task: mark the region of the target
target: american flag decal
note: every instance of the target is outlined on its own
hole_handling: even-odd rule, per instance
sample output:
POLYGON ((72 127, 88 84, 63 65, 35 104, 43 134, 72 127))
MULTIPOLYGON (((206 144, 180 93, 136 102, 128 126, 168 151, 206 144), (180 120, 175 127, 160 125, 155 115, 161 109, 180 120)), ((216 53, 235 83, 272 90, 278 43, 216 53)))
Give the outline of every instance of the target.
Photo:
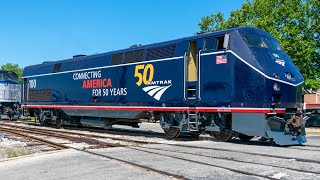
POLYGON ((217 55, 216 58, 216 64, 227 64, 227 56, 225 55, 217 55))

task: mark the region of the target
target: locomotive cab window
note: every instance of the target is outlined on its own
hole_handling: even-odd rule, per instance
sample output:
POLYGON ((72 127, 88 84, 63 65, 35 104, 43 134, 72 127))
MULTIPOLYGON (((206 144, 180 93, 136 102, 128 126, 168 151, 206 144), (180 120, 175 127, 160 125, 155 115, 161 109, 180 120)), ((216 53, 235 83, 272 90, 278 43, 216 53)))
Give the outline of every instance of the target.
POLYGON ((268 48, 266 41, 262 38, 260 37, 248 35, 242 35, 242 36, 244 40, 249 46, 256 47, 268 48))
POLYGON ((3 80, 11 80, 18 81, 18 75, 16 73, 8 71, 0 71, 0 79, 3 80))
POLYGON ((279 43, 275 40, 273 40, 269 38, 266 39, 266 40, 270 48, 274 50, 283 50, 283 49, 279 43))
POLYGON ((217 40, 217 50, 223 50, 224 48, 223 44, 224 46, 224 36, 220 36, 222 37, 218 37, 217 40))
POLYGON ((207 38, 209 39, 205 39, 204 46, 203 50, 205 51, 216 50, 217 44, 217 40, 214 38, 207 38))
POLYGON ((213 38, 209 38, 205 39, 204 46, 203 50, 205 51, 216 50, 223 50, 225 49, 224 44, 225 37, 223 36, 219 36, 221 37, 213 38))

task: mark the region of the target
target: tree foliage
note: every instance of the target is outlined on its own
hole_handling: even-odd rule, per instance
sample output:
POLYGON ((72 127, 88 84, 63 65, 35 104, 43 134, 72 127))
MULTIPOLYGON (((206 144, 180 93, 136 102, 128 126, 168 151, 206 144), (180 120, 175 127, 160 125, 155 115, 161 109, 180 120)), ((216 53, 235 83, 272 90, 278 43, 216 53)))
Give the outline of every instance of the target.
POLYGON ((251 1, 247 0, 239 9, 232 11, 228 19, 224 19, 223 15, 219 12, 202 18, 198 25, 203 32, 206 32, 225 29, 229 27, 240 26, 253 26, 265 30, 274 36, 280 43, 306 79, 306 88, 313 89, 313 90, 320 89, 320 42, 319 38, 320 28, 320 0, 253 0, 251 1))
POLYGON ((20 68, 18 64, 8 63, 5 64, 0 66, 0 70, 12 71, 18 74, 19 78, 20 83, 21 82, 22 72, 23 72, 23 68, 20 68))

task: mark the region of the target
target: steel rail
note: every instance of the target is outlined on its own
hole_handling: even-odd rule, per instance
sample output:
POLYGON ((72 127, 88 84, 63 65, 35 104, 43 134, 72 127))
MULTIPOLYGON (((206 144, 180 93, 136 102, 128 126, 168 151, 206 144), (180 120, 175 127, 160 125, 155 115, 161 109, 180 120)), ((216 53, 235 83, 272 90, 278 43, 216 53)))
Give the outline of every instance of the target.
POLYGON ((127 142, 131 143, 144 144, 155 144, 157 143, 144 141, 134 140, 126 139, 124 138, 110 137, 98 135, 89 134, 74 132, 58 130, 48 129, 42 129, 30 127, 26 127, 17 125, 8 124, 0 123, 0 125, 14 128, 18 128, 26 130, 41 132, 46 133, 52 132, 57 133, 72 135, 82 136, 92 138, 110 139, 114 140, 127 142))
POLYGON ((198 164, 214 167, 223 169, 231 171, 237 173, 245 175, 255 176, 256 177, 260 177, 273 180, 276 179, 269 176, 263 175, 262 175, 250 172, 246 172, 246 171, 239 170, 232 168, 225 167, 218 165, 211 164, 203 162, 192 160, 176 156, 172 155, 167 155, 159 153, 149 151, 136 148, 127 147, 127 148, 139 151, 148 153, 153 154, 159 155, 176 159, 181 160, 198 164))
POLYGON ((31 136, 18 132, 18 130, 11 129, 0 127, 0 131, 1 131, 12 134, 19 136, 23 138, 25 138, 33 140, 39 142, 39 143, 47 145, 54 148, 62 150, 63 149, 67 149, 70 147, 57 143, 56 143, 49 141, 39 138, 32 136, 31 136))
MULTIPOLYGON (((59 138, 64 138, 66 137, 62 135, 56 135, 46 130, 37 128, 25 127, 17 125, 5 124, 0 123, 0 125, 8 126, 10 127, 23 129, 24 132, 35 133, 34 130, 38 134, 49 136, 55 136, 59 138)), ((230 168, 227 168, 222 166, 218 166, 201 162, 195 161, 190 160, 174 156, 167 155, 170 157, 191 162, 200 164, 213 166, 226 169, 234 172, 242 174, 255 176, 262 177, 270 179, 274 179, 267 176, 261 175, 230 168)), ((209 158, 221 159, 243 163, 249 163, 267 166, 285 169, 289 169, 294 171, 298 171, 307 173, 311 173, 320 174, 312 171, 288 168, 274 165, 244 161, 225 158, 214 157, 208 156, 209 158)), ((94 135, 79 133, 70 132, 57 130, 48 130, 57 133, 63 133, 89 137, 96 138, 108 138, 112 139, 112 137, 108 137, 104 136, 94 135)), ((140 151, 154 154, 156 152, 152 152, 126 146, 117 144, 118 145, 111 144, 111 146, 116 147, 123 147, 140 151)), ((154 143, 157 144, 162 144, 171 146, 175 146, 193 148, 202 148, 204 147, 191 146, 177 145, 173 144, 161 143, 154 143)), ((150 149, 165 151, 171 151, 169 150, 161 149, 146 147, 141 147, 139 148, 150 149)), ((184 152, 175 152, 178 153, 183 153, 193 155, 202 156, 207 157, 207 156, 184 152)), ((149 144, 150 142, 139 141, 137 142, 142 142, 145 144, 149 144)), ((160 153, 156 153, 156 154, 164 156, 168 156, 160 153)), ((113 157, 108 156, 107 158, 114 159, 118 159, 113 157)), ((118 140, 124 140, 126 139, 120 138, 115 138, 118 140)), ((220 149, 214 148, 215 150, 219 150, 224 151, 224 149, 220 149)), ((85 151, 91 154, 93 153, 94 155, 94 152, 85 151)), ((73 148, 72 149, 80 150, 81 149, 73 148)), ((102 156, 101 154, 97 154, 98 156, 102 156)), ((110 148, 110 143, 108 143, 108 144, 110 148)), ((259 154, 253 154, 256 155, 261 155, 259 154)), ((291 159, 293 158, 288 158, 291 159)))
MULTIPOLYGON (((250 164, 254 164, 259 165, 272 167, 284 169, 300 172, 307 173, 320 174, 320 172, 311 171, 307 170, 300 169, 288 167, 279 166, 275 165, 262 163, 254 162, 250 161, 238 160, 231 158, 225 157, 217 157, 206 155, 201 154, 201 155, 196 153, 192 153, 183 151, 172 150, 162 149, 150 147, 140 147, 138 148, 156 150, 161 151, 177 153, 192 155, 202 157, 216 159, 231 161, 243 163, 250 164)), ((133 148, 136 149, 138 149, 137 148, 133 148)))
POLYGON ((312 163, 320 164, 320 161, 318 160, 304 159, 302 158, 288 157, 277 155, 273 155, 258 153, 248 152, 235 150, 219 148, 212 148, 208 147, 192 146, 188 145, 172 144, 165 144, 171 146, 176 146, 190 148, 203 149, 214 150, 221 151, 232 152, 246 154, 250 155, 254 155, 266 157, 270 157, 289 160, 295 159, 296 161, 312 163))
MULTIPOLYGON (((185 180, 189 180, 190 179, 180 175, 170 173, 165 171, 163 171, 146 166, 142 165, 132 162, 117 158, 110 156, 97 153, 90 151, 85 150, 67 146, 55 143, 45 140, 31 136, 25 135, 26 134, 15 132, 17 131, 21 131, 20 127, 14 127, 18 129, 11 129, 0 127, 0 131, 2 130, 19 136, 26 137, 37 140, 39 142, 43 142, 51 146, 55 146, 55 144, 58 146, 56 147, 60 146, 64 149, 68 148, 87 153, 93 155, 114 160, 128 164, 134 166, 150 171, 155 172, 159 174, 167 176, 171 178, 181 179, 185 180)), ((22 131, 26 133, 28 132, 33 134, 50 135, 52 136, 53 135, 49 133, 47 134, 43 132, 36 132, 28 130, 23 129, 22 131)), ((110 148, 110 146, 117 147, 127 147, 125 146, 124 146, 116 144, 106 143, 110 148)), ((58 134, 57 138, 66 138, 63 136, 59 136, 58 134)), ((101 142, 104 143, 106 142, 101 142)))

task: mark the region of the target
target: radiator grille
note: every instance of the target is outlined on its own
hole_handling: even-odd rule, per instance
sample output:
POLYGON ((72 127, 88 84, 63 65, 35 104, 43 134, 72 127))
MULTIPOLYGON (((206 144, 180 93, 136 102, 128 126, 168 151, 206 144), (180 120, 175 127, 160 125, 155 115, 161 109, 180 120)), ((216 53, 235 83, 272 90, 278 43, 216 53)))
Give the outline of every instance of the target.
POLYGON ((39 101, 43 102, 47 102, 52 100, 52 94, 51 90, 40 90, 40 92, 39 101))
POLYGON ((39 95, 39 91, 37 90, 30 90, 28 96, 28 101, 38 101, 39 95))
POLYGON ((168 58, 173 57, 175 53, 176 45, 169 45, 171 46, 166 46, 158 48, 150 49, 148 49, 146 57, 146 60, 160 59, 164 58, 168 58))
POLYGON ((41 91, 35 90, 30 90, 29 93, 28 97, 28 101, 44 102, 48 102, 52 100, 52 94, 51 90, 39 90, 41 91))
POLYGON ((54 73, 60 72, 61 68, 61 65, 63 64, 59 63, 57 64, 55 64, 53 72, 54 73))
POLYGON ((112 60, 111 65, 117 65, 122 63, 122 59, 123 53, 119 53, 121 54, 113 54, 112 56, 112 60))
POLYGON ((138 62, 142 61, 143 55, 143 50, 138 50, 136 51, 132 51, 125 54, 125 63, 129 63, 138 62))

